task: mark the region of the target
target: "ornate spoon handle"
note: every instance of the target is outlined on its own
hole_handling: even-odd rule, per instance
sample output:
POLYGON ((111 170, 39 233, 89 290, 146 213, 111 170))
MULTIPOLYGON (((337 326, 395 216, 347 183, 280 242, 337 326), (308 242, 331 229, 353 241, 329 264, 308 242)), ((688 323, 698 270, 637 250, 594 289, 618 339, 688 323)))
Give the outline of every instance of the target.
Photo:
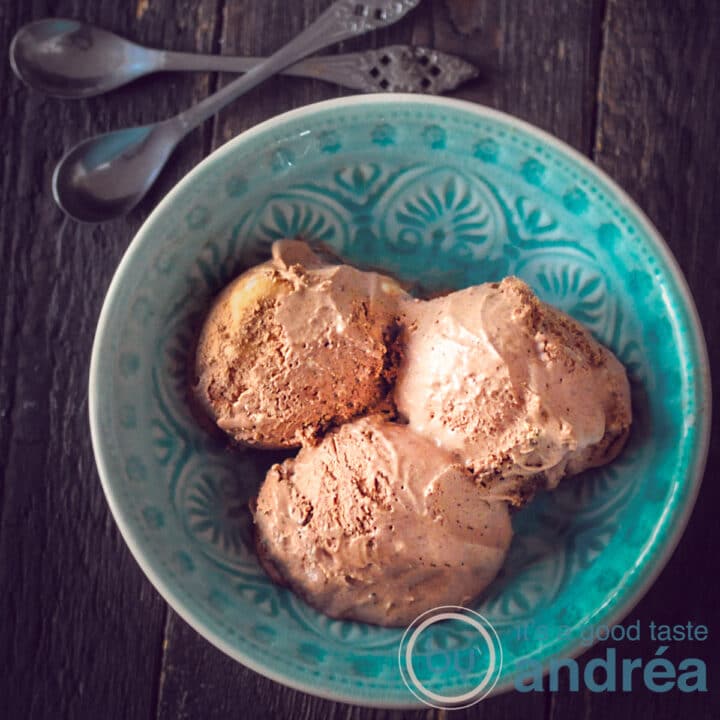
MULTIPOLYGON (((392 45, 353 53, 309 57, 281 71, 283 75, 314 78, 364 92, 410 92, 432 94, 440 94, 452 90, 464 82, 478 76, 479 71, 474 65, 457 56, 422 46, 392 45)), ((245 73, 263 61, 263 57, 238 57, 161 51, 159 69, 174 71, 212 71, 245 73)))

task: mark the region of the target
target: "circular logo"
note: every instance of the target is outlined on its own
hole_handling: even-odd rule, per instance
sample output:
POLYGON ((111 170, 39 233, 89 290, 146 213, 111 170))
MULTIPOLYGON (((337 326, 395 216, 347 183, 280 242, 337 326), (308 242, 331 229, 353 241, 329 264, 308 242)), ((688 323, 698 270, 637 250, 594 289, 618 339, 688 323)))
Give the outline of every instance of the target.
POLYGON ((478 702, 488 695, 498 681, 502 668, 503 654, 498 635, 491 623, 479 613, 460 606, 441 606, 425 612, 416 618, 403 634, 398 651, 398 659, 401 675, 408 689, 422 702, 437 709, 459 709, 468 707, 478 702))

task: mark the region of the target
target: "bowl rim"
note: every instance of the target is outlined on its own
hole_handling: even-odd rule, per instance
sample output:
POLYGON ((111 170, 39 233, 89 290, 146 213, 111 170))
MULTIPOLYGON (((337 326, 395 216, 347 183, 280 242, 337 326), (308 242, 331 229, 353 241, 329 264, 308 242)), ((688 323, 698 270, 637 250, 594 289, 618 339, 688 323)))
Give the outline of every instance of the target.
MULTIPOLYGON (((108 318, 123 283, 130 260, 143 244, 152 224, 196 178, 204 169, 248 140, 291 121, 326 110, 351 108, 357 106, 422 104, 470 113, 477 117, 499 121, 534 137, 570 159, 601 180, 633 214, 653 244, 676 284, 679 298, 684 305, 691 331, 691 345, 697 350, 698 378, 695 384, 703 391, 696 415, 701 429, 693 468, 688 468, 689 490, 677 521, 659 549, 653 568, 646 567, 645 577, 610 614, 606 623, 616 624, 626 617, 644 596, 667 564, 684 532, 697 499, 704 474, 709 447, 712 409, 711 381, 707 345, 695 303, 683 272, 668 245, 642 209, 604 170, 564 141, 528 122, 507 113, 481 104, 459 99, 403 93, 376 93, 349 96, 312 103, 274 116, 238 134, 216 149, 190 170, 162 199, 144 221, 129 244, 114 273, 102 305, 93 342, 89 373, 88 406, 92 446, 103 492, 122 537, 146 577, 172 609, 201 636, 231 658, 255 672, 291 688, 330 700, 386 709, 418 709, 426 706, 419 702, 400 702, 369 698, 360 700, 357 695, 329 690, 287 677, 267 664, 234 648, 195 615, 146 558, 141 540, 124 520, 120 499, 115 493, 102 438, 98 392, 102 384, 99 371, 100 355, 109 329, 108 318)), ((496 696, 512 688, 513 681, 509 678, 497 686, 491 696, 496 696)), ((579 644, 567 654, 575 658, 590 648, 579 644)))

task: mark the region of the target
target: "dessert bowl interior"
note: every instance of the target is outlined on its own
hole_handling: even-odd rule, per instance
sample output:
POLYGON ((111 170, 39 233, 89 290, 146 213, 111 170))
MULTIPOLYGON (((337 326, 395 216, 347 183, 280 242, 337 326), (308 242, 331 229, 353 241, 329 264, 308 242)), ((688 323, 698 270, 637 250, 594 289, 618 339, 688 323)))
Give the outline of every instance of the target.
MULTIPOLYGON (((229 452, 226 443, 199 426, 188 404, 188 363, 198 325, 215 294, 242 269, 267 259, 274 239, 300 237, 328 245, 350 263, 391 273, 425 294, 518 275, 542 297, 582 322, 622 360, 631 378, 634 424, 628 445, 615 463, 563 482, 557 491, 543 494, 514 517, 515 538, 502 573, 474 607, 494 625, 503 649, 503 665, 496 691, 509 687, 522 662, 578 654, 586 627, 620 621, 652 583, 678 540, 695 499, 708 447, 709 383, 704 340, 686 284, 663 241, 634 203, 593 165, 559 141, 509 116, 456 100, 381 95, 319 103, 275 118, 230 141, 193 170, 158 206, 135 237, 114 278, 99 320, 91 364, 90 408, 93 443, 103 488, 122 533, 143 570, 174 609, 203 636, 244 664, 283 683, 327 697, 380 706, 412 706, 418 702, 405 685, 396 660, 402 631, 327 618, 269 580, 256 560, 246 502, 256 491, 268 467, 284 455, 256 450, 229 452), (518 632, 530 622, 543 632, 518 632)), ((473 631, 434 625, 423 633, 423 651, 469 645, 473 631)), ((434 676, 427 686, 440 695, 463 691, 471 678, 445 673, 434 676)))

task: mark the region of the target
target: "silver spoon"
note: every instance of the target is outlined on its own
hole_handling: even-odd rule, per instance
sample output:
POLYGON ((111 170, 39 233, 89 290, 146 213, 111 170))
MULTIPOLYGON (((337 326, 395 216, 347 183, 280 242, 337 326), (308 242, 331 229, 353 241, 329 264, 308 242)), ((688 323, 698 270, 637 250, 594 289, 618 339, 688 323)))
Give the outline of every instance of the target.
MULTIPOLYGON (((78 21, 62 19, 44 19, 25 25, 17 31, 10 45, 10 62, 15 73, 27 86, 51 96, 65 98, 86 98, 107 92, 148 74, 163 71, 215 71, 245 73, 264 58, 219 56, 175 52, 146 48, 110 32, 78 21)), ((422 47, 394 45, 375 50, 307 59, 283 70, 283 74, 321 79, 364 92, 420 92, 436 94, 448 91, 479 74, 475 66, 455 56, 422 47)))
POLYGON ((57 165, 52 180, 53 194, 57 203, 67 214, 81 221, 98 222, 125 214, 140 201, 154 182, 174 149, 186 134, 265 79, 306 56, 332 44, 396 22, 418 4, 421 0, 336 0, 319 18, 285 46, 244 75, 182 113, 162 122, 112 132, 83 141, 70 150, 57 165))

